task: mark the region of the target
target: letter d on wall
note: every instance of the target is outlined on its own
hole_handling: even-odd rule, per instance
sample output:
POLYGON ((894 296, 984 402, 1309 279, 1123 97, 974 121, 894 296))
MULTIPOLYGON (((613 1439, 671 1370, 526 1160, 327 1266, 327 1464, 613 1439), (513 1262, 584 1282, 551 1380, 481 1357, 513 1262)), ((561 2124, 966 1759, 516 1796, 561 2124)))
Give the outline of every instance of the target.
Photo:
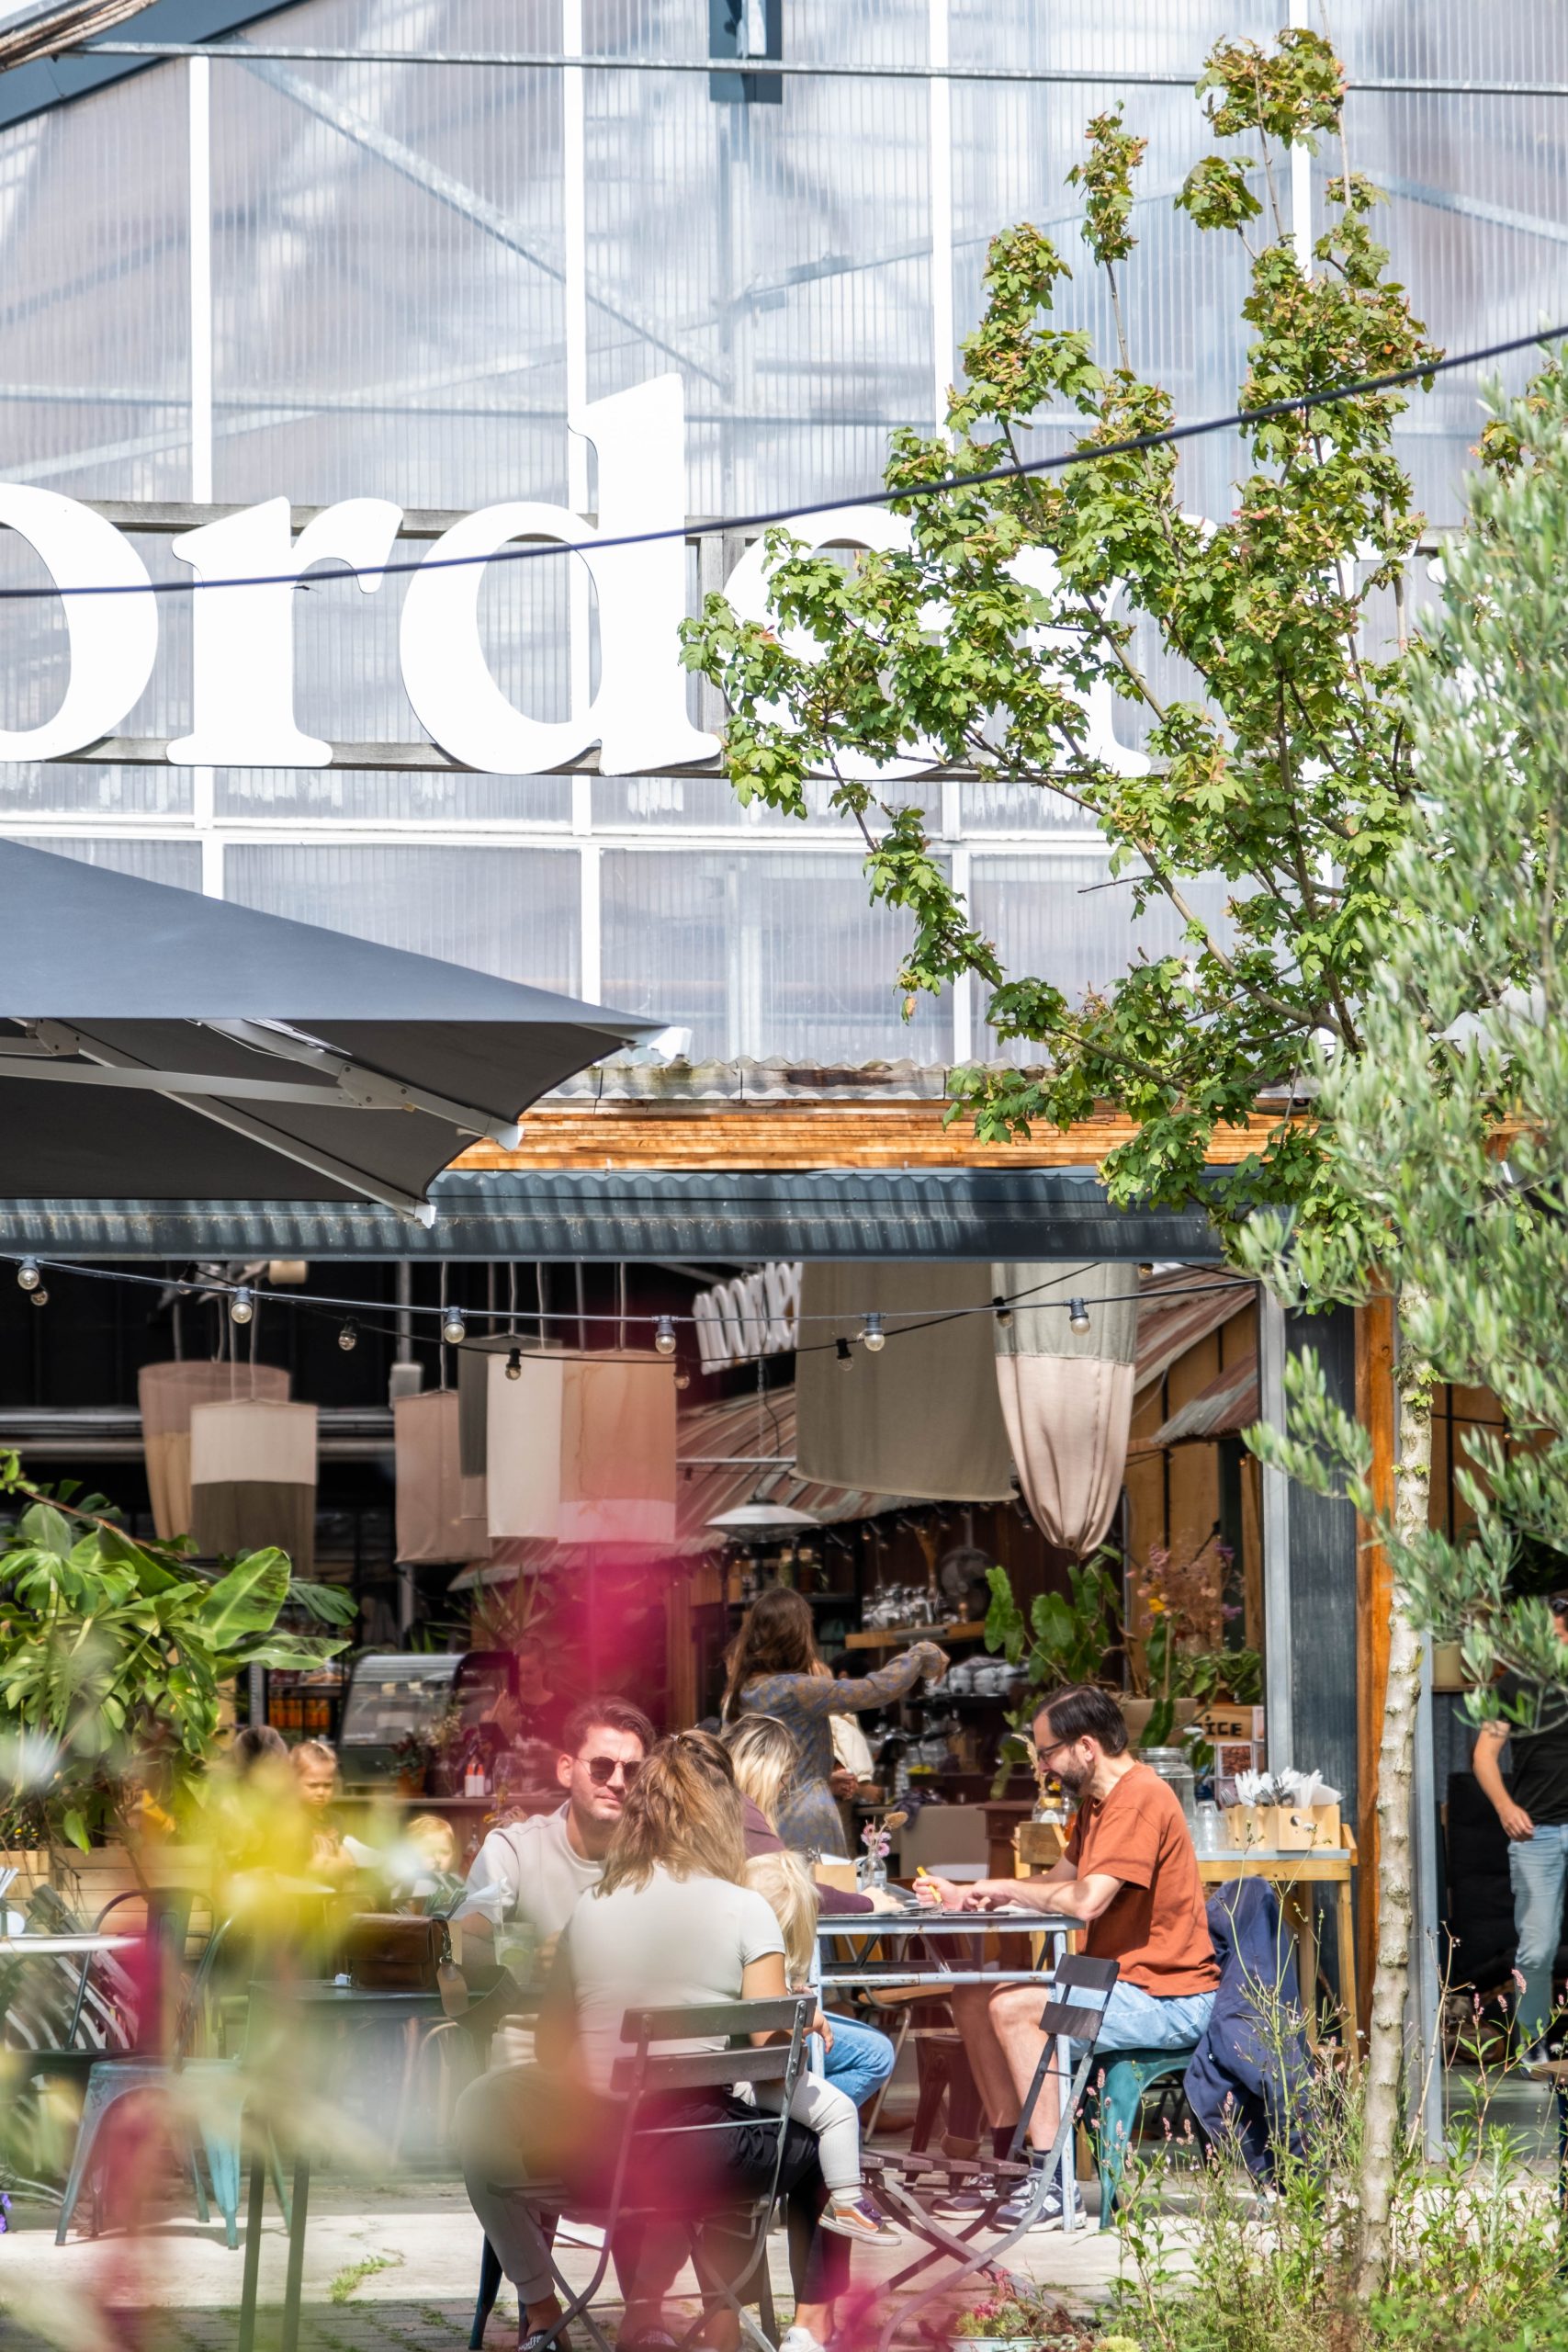
POLYGON ((156 603, 144 565, 119 531, 81 503, 56 492, 27 486, 0 484, 0 522, 28 540, 51 574, 65 610, 71 667, 65 695, 54 717, 31 729, 0 731, 0 761, 36 761, 70 756, 112 732, 139 699, 151 675, 159 643, 156 603), (73 594, 72 582, 116 589, 112 594, 73 594))

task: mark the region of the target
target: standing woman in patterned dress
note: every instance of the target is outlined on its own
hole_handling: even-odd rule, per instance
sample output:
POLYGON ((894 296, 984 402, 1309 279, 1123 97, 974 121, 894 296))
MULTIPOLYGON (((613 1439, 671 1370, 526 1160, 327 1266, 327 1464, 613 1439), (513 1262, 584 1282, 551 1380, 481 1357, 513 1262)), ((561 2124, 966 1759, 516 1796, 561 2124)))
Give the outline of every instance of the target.
POLYGON ((749 1712, 766 1713, 784 1721, 795 1738, 796 1770, 779 1804, 776 1827, 786 1845, 799 1851, 827 1853, 839 1851, 843 1830, 829 1778, 835 1768, 830 1729, 831 1715, 877 1710, 907 1694, 923 1676, 938 1680, 949 1666, 946 1653, 935 1642, 919 1642, 868 1676, 837 1680, 821 1671, 809 1604, 796 1590, 771 1586, 753 1603, 728 1653, 728 1677, 723 1712, 728 1723, 749 1712))

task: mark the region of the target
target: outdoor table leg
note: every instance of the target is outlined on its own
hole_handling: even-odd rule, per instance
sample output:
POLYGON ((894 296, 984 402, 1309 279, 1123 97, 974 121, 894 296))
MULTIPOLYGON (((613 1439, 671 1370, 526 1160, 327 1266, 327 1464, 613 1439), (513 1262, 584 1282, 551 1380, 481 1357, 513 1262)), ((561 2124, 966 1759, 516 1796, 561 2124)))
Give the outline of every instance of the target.
POLYGON ((1336 1907, 1338 1981, 1341 2005, 1345 2017, 1344 2028, 1345 2042, 1353 2072, 1359 2066, 1359 2004, 1353 1910, 1348 1871, 1337 1882, 1336 1907))
POLYGON ((242 2298, 236 2352, 254 2352, 266 2166, 265 2144, 259 2140, 253 2153, 247 2214, 242 2298))
POLYGON ((295 2163, 285 2301, 279 2352, 298 2352, 310 2185, 310 2159, 302 2153, 298 2153, 295 2163))

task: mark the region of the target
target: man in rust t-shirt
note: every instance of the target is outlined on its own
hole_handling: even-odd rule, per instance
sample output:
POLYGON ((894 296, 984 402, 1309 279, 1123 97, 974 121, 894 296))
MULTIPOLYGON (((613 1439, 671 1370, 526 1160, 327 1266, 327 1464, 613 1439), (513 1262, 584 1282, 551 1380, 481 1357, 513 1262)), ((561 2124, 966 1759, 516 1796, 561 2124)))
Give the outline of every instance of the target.
MULTIPOLYGON (((938 1880, 920 1882, 925 1899, 950 1908, 985 1910, 1003 1904, 1079 1919, 1088 1955, 1117 1961, 1120 1973, 1106 2007, 1097 2049, 1185 2049, 1196 2045, 1207 2026, 1219 1977, 1192 1842, 1179 1803, 1167 1783, 1129 1752, 1122 1713, 1108 1693, 1091 1685, 1055 1692, 1041 1708, 1032 1727, 1039 1760, 1077 1801, 1077 1817, 1063 1860, 1044 1877, 960 1886, 938 1880)), ((1016 2123, 1045 2043, 1038 2025, 1042 1999, 1038 1986, 955 1987, 952 2006, 999 2152, 1016 2123)), ((1056 2132, 1059 2109, 1056 2075, 1048 2071, 1028 2127, 1032 2154, 1043 2158, 1056 2132)))

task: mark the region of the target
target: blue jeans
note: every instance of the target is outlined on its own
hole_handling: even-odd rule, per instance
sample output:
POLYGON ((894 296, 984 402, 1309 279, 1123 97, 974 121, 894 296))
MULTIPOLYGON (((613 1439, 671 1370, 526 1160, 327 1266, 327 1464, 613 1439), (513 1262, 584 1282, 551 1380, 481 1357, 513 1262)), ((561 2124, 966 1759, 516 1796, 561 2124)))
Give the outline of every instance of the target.
MULTIPOLYGON (((1095 2049, 1100 2053, 1131 2050, 1180 2050, 1196 2046, 1207 2028, 1214 1999, 1213 1991, 1184 1996, 1155 1996, 1136 1984, 1119 1978, 1110 1994, 1095 2049)), ((1074 2044, 1075 2054, 1081 2054, 1084 2044, 1074 2044)))
POLYGON ((829 2012, 834 2042, 825 2060, 825 2078, 834 2086, 844 2092, 857 2107, 873 2097, 892 2072, 895 2061, 894 2044, 885 2033, 854 2020, 829 2012))
POLYGON ((1568 1874, 1568 1825, 1538 1825, 1531 1838, 1509 1842, 1508 1857, 1517 1936, 1515 1967, 1523 1981, 1515 2016, 1520 2036, 1529 2047, 1542 2037, 1552 2016, 1552 1968, 1562 1934, 1564 1883, 1568 1874))

